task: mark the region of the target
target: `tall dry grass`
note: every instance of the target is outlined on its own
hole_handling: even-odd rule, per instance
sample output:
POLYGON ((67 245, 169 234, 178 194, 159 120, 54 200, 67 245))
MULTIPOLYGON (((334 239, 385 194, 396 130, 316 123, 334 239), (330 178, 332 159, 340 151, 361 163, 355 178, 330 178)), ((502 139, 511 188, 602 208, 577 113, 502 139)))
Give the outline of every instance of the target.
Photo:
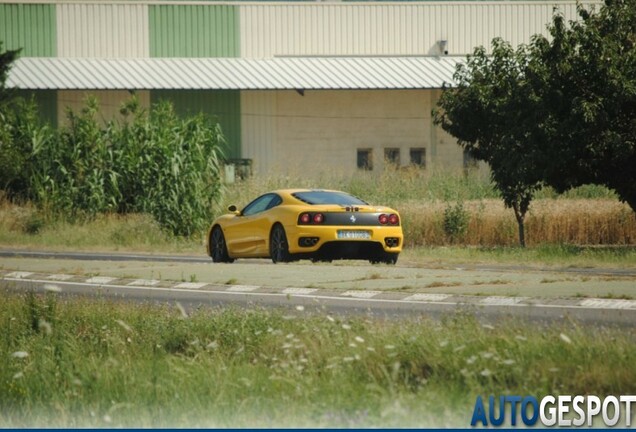
MULTIPOLYGON (((283 176, 256 177, 227 186, 209 218, 210 222, 231 204, 243 206, 262 193, 281 188, 297 187, 338 189, 347 191, 371 203, 391 206, 401 213, 405 232, 406 246, 472 245, 485 246, 513 246, 518 244, 517 225, 512 210, 505 208, 486 176, 481 173, 418 172, 414 170, 394 171, 375 176, 362 173, 351 176, 326 175, 318 181, 310 178, 283 176), (462 203, 468 218, 468 226, 464 233, 450 237, 444 229, 444 211, 458 202, 462 203)), ((93 220, 69 222, 58 216, 41 212, 31 204, 16 204, 6 199, 0 191, 0 245, 11 245, 77 248, 135 248, 139 250, 200 250, 204 242, 205 230, 189 238, 179 238, 167 233, 148 215, 133 214, 122 216, 111 214, 101 215, 93 220)), ((549 190, 540 192, 539 197, 532 202, 526 221, 527 245, 532 246, 544 244, 602 245, 636 245, 636 216, 626 204, 620 203, 610 191, 594 186, 587 186, 560 196, 549 190)))
MULTIPOLYGON (((528 245, 567 243, 581 245, 628 245, 636 243, 636 216, 628 206, 617 201, 604 199, 541 199, 533 202, 527 217, 526 226, 526 240, 528 245)), ((464 207, 469 217, 468 229, 454 241, 458 244, 489 246, 505 246, 518 244, 517 224, 512 211, 505 208, 501 201, 491 199, 464 201, 464 207)), ((452 242, 443 229, 443 213, 448 203, 436 201, 425 203, 409 203, 398 207, 403 219, 406 242, 407 246, 436 245, 446 245, 452 242)))
MULTIPOLYGON (((407 246, 460 244, 490 246, 512 246, 518 244, 517 224, 512 210, 506 209, 489 179, 488 173, 483 171, 463 171, 403 169, 388 169, 379 174, 360 172, 353 175, 326 171, 319 179, 298 175, 271 175, 251 178, 227 187, 215 210, 215 215, 222 214, 229 204, 244 205, 262 193, 281 188, 327 188, 347 191, 373 204, 387 205, 397 209, 402 215, 407 246), (444 230, 444 209, 461 201, 468 216, 468 227, 465 233, 451 238, 444 230)), ((539 191, 530 208, 526 221, 526 241, 528 245, 568 243, 579 245, 627 245, 636 243, 636 216, 627 205, 620 203, 612 192, 600 186, 588 185, 559 195, 549 188, 539 191)))

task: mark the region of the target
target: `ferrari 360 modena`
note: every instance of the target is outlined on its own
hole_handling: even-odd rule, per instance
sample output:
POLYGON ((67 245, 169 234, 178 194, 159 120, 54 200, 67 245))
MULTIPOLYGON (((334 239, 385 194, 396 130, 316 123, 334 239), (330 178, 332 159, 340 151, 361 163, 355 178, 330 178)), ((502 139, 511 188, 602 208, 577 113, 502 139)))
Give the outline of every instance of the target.
POLYGON ((306 259, 316 262, 340 259, 361 259, 376 263, 395 264, 403 246, 403 235, 399 213, 391 208, 371 205, 345 192, 326 190, 289 189, 269 192, 255 199, 241 210, 233 205, 228 208, 229 213, 218 218, 213 222, 208 232, 207 245, 208 254, 215 263, 230 263, 239 258, 271 258, 274 263, 280 263, 306 259))

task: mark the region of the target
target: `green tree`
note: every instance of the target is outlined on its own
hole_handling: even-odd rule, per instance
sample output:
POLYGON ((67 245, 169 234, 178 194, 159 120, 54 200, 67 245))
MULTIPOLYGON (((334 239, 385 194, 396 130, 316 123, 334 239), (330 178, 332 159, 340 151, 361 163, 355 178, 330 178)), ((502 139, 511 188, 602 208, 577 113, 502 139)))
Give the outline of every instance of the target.
POLYGON ((488 55, 483 47, 477 48, 464 65, 459 63, 454 77, 457 87, 445 88, 434 112, 434 122, 458 139, 459 144, 474 158, 485 162, 490 166, 492 179, 506 206, 513 209, 517 221, 520 245, 525 247, 525 218, 534 194, 543 184, 540 169, 534 163, 533 151, 539 141, 544 140, 545 132, 537 121, 539 103, 525 76, 528 69, 527 47, 523 46, 515 50, 500 38, 492 41, 492 55, 488 55))
POLYGON ((41 127, 37 113, 37 108, 33 101, 26 101, 22 98, 17 97, 14 90, 6 87, 6 83, 10 69, 17 58, 20 50, 14 50, 2 51, 2 42, 0 42, 0 187, 10 198, 28 198, 29 159, 33 147, 38 145, 45 139, 48 131, 41 127))
POLYGON ((531 72, 528 76, 541 102, 542 122, 547 133, 536 152, 541 155, 545 182, 560 192, 588 183, 600 184, 614 190, 622 201, 626 202, 636 212, 636 0, 607 0, 599 11, 588 11, 580 5, 578 9, 580 20, 566 24, 562 15, 556 13, 549 28, 550 38, 535 35, 530 48, 531 72))
POLYGON ((13 63, 17 58, 20 50, 11 50, 3 51, 2 46, 4 42, 0 41, 0 111, 3 107, 12 97, 12 93, 11 89, 6 89, 6 81, 8 77, 9 72, 13 63))
POLYGON ((514 49, 501 39, 493 39, 491 56, 480 46, 465 64, 458 65, 455 75, 456 88, 445 88, 434 114, 435 122, 452 135, 472 156, 489 164, 492 178, 506 205, 514 209, 519 227, 520 244, 525 245, 524 219, 534 193, 544 185, 553 186, 559 193, 584 184, 600 184, 611 189, 636 212, 636 0, 607 0, 598 12, 578 6, 580 20, 566 23, 562 15, 556 11, 549 27, 550 38, 534 35, 531 44, 514 49))

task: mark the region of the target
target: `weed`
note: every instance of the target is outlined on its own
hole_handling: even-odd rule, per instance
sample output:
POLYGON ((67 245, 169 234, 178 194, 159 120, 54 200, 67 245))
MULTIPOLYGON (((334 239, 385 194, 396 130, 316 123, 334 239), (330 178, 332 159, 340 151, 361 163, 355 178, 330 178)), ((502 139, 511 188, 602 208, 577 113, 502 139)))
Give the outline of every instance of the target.
POLYGON ((463 284, 460 282, 443 282, 435 281, 425 285, 425 289, 426 288, 449 287, 460 286, 463 284))
POLYGON ((445 208, 443 216, 443 228, 446 235, 450 240, 451 243, 455 243, 463 236, 464 236, 468 228, 469 216, 464 207, 463 202, 459 201, 453 206, 449 205, 445 208))
POLYGON ((608 293, 604 295, 599 296, 601 297, 600 298, 606 299, 610 299, 629 300, 633 300, 634 298, 633 296, 626 294, 617 295, 613 293, 608 293))
POLYGON ((172 305, 134 304, 98 299, 59 297, 51 309, 45 296, 1 291, 0 321, 3 325, 3 347, 9 355, 0 371, 0 398, 3 402, 3 424, 9 427, 104 426, 103 417, 108 414, 112 423, 125 427, 170 427, 181 426, 254 427, 266 417, 270 426, 346 427, 347 414, 356 413, 357 427, 416 427, 425 424, 465 425, 474 406, 475 395, 502 394, 633 394, 636 390, 634 329, 592 328, 571 324, 547 326, 512 320, 483 325, 468 310, 444 316, 439 322, 421 318, 386 320, 357 315, 344 321, 318 312, 297 314, 292 320, 281 310, 197 309, 185 319, 172 305), (41 319, 46 310, 55 309, 45 318, 54 328, 50 338, 32 327, 32 316, 41 319))

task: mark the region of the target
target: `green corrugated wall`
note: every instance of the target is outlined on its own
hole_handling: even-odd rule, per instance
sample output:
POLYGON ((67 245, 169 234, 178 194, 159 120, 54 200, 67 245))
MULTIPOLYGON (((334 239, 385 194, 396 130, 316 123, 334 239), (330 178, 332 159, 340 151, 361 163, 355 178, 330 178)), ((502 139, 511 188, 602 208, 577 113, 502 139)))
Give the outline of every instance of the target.
POLYGON ((240 91, 234 90, 160 90, 151 92, 151 103, 156 103, 161 100, 168 100, 172 102, 178 114, 184 116, 204 113, 217 120, 221 126, 227 142, 227 147, 225 151, 225 157, 229 159, 241 157, 241 118, 240 91))
POLYGON ((150 53, 151 57, 238 57, 240 49, 239 32, 239 12, 236 6, 223 5, 149 5, 149 33, 150 53))
POLYGON ((0 4, 0 39, 3 43, 3 49, 8 50, 22 48, 20 56, 27 57, 56 57, 56 24, 55 5, 49 4, 0 4))

